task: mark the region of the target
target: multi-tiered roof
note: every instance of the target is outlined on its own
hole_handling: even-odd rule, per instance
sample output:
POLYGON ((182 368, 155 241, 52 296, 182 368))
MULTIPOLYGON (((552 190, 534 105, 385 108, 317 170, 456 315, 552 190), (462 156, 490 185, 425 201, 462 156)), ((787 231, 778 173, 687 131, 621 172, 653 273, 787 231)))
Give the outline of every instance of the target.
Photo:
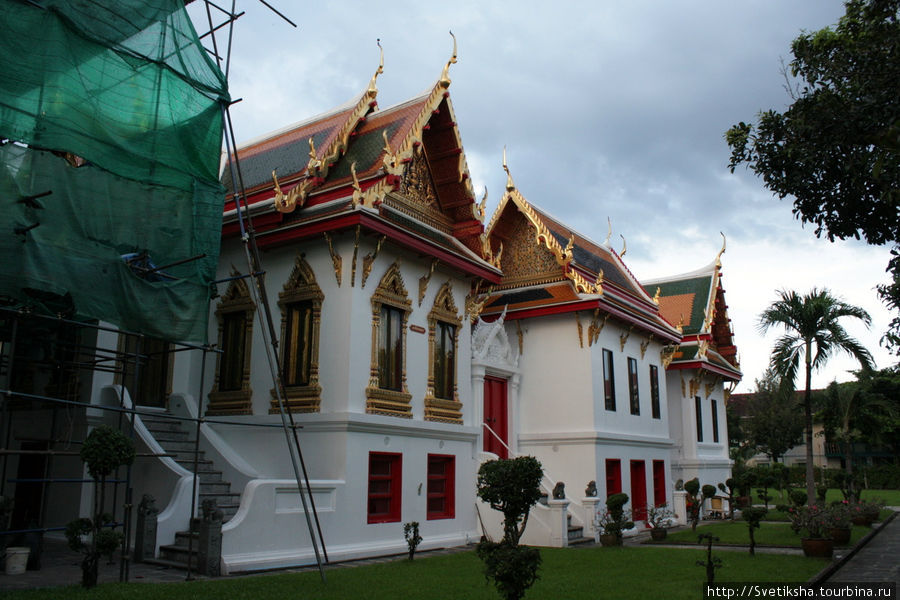
MULTIPOLYGON (((378 110, 376 81, 383 68, 383 60, 365 91, 353 102, 331 112, 259 138, 240 147, 237 152, 243 187, 252 217, 259 247, 266 248, 358 227, 363 235, 385 236, 387 240, 423 256, 432 257, 455 269, 494 282, 499 281, 499 270, 482 256, 483 208, 477 205, 448 90, 450 65, 456 61, 456 50, 430 92, 385 110, 378 110)), ((230 192, 225 207, 224 236, 234 236, 238 230, 235 207, 232 169, 225 163, 222 180, 230 192)))

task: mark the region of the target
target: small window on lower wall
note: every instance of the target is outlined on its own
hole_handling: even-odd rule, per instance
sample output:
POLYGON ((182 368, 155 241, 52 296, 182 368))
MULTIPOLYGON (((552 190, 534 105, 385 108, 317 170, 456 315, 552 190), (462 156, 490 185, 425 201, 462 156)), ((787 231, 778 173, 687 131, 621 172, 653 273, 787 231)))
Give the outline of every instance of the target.
POLYGON ((367 512, 367 523, 399 522, 401 518, 402 464, 402 455, 398 453, 389 453, 369 452, 367 512))
POLYGON ((455 518, 455 457, 451 455, 435 455, 429 454, 427 470, 427 520, 455 518))

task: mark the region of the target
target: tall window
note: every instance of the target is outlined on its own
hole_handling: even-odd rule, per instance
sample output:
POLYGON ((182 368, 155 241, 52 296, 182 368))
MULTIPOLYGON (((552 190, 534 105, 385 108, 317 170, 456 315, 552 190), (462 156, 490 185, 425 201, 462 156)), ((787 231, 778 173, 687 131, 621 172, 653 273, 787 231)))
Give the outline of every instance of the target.
POLYGON ((378 352, 378 384, 381 389, 400 391, 403 383, 404 335, 404 315, 399 309, 391 306, 383 305, 380 313, 381 319, 378 352))
POLYGON ((141 406, 166 407, 168 396, 171 392, 172 374, 174 355, 171 351, 171 343, 161 339, 121 334, 119 344, 120 359, 116 381, 117 385, 123 382, 133 402, 141 406))
POLYGON ((402 455, 398 453, 384 453, 370 452, 369 457, 367 508, 367 523, 399 522, 401 518, 402 466, 402 455))
POLYGON ((703 427, 702 412, 701 399, 699 396, 695 396, 695 412, 697 435, 697 442, 703 442, 703 427))
POLYGON ((656 365, 650 365, 650 382, 651 404, 652 418, 657 419, 661 419, 658 368, 656 365))
MULTIPOLYGON (((215 310, 218 321, 218 346, 222 352, 216 355, 216 377, 209 395, 208 415, 250 414, 252 410, 251 402, 252 394, 250 387, 250 365, 253 315, 255 307, 244 279, 236 278, 229 285, 215 310)), ((231 274, 236 277, 240 275, 236 271, 231 274)))
POLYGON ((243 311, 225 313, 222 318, 223 323, 222 330, 221 347, 223 351, 219 367, 219 391, 235 391, 241 389, 245 362, 245 355, 244 350, 246 342, 247 316, 243 311))
POLYGON ((366 409, 368 413, 389 415, 409 418, 412 414, 410 405, 411 395, 407 390, 406 373, 406 341, 407 322, 411 304, 400 271, 399 265, 396 261, 387 269, 371 299, 373 312, 372 321, 372 357, 369 382, 365 391, 367 400, 366 409))
MULTIPOLYGON (((322 302, 324 297, 316 282, 314 273, 301 254, 297 256, 293 270, 279 295, 279 304, 282 313, 281 326, 281 376, 286 398, 285 403, 287 409, 293 412, 319 412, 321 389, 318 378, 318 352, 322 302)), ((273 388, 271 395, 270 413, 280 412, 277 396, 273 388)))
POLYGON ((653 489, 654 505, 658 507, 667 504, 666 494, 665 475, 665 462, 662 460, 653 460, 652 463, 653 489))
POLYGON ((285 336, 282 341, 284 345, 283 373, 282 378, 285 386, 304 386, 309 385, 311 375, 312 355, 312 329, 313 309, 311 300, 289 303, 285 308, 285 336))
POLYGON ((719 438, 717 406, 717 402, 715 399, 711 399, 711 411, 712 423, 713 443, 719 443, 719 438))
POLYGON ((621 461, 618 459, 606 459, 605 463, 606 473, 606 489, 607 497, 613 494, 619 493, 622 491, 621 480, 621 461))
POLYGON ((426 511, 428 520, 453 518, 455 513, 454 501, 455 485, 455 457, 451 455, 433 455, 429 454, 427 470, 427 507, 426 511))
POLYGON ((455 366, 456 354, 455 350, 456 326, 447 323, 437 322, 434 350, 434 394, 436 398, 447 399, 452 399, 455 376, 455 366))
POLYGON ((613 354, 611 350, 603 349, 602 354, 604 391, 605 405, 606 410, 612 411, 616 411, 615 387, 613 363, 613 354))
POLYGON ((638 386, 638 368, 636 359, 629 357, 628 362, 629 391, 630 403, 630 411, 632 415, 640 415, 639 387, 638 386))
POLYGON ((433 307, 428 316, 430 368, 424 403, 426 420, 455 423, 462 423, 462 405, 459 399, 457 389, 457 374, 456 363, 459 331, 462 321, 454 301, 451 284, 447 282, 437 291, 433 307))

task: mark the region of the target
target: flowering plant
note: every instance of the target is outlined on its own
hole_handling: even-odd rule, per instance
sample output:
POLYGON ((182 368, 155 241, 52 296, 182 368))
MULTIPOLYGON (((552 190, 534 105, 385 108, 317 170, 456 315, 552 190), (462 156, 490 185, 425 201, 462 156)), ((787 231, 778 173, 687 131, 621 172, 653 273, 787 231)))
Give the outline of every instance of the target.
POLYGON ((853 515, 850 503, 845 500, 838 502, 833 502, 829 507, 828 511, 831 522, 831 527, 834 528, 845 529, 851 526, 853 515))
POLYGON ((874 522, 878 517, 882 507, 882 503, 878 501, 874 501, 870 502, 866 501, 861 501, 850 506, 851 514, 851 518, 856 517, 862 517, 874 522))
POLYGON ((662 504, 658 506, 648 505, 646 513, 647 515, 646 522, 649 527, 653 529, 664 528, 672 525, 676 514, 670 509, 669 509, 667 504, 662 504))
POLYGON ((598 512, 598 527, 602 529, 603 533, 620 535, 623 530, 635 526, 631 520, 631 510, 624 510, 613 512, 607 509, 602 514, 598 512))
POLYGON ((805 530, 808 538, 822 538, 825 534, 825 530, 831 527, 831 519, 828 509, 816 505, 811 506, 793 507, 788 511, 788 516, 791 521, 791 527, 796 533, 805 530))

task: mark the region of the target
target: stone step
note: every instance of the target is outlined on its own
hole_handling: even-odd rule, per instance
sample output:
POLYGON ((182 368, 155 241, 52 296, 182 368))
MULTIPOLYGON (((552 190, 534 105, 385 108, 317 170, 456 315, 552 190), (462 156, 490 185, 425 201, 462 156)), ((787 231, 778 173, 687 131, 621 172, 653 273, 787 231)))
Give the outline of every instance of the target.
POLYGON ((192 437, 187 431, 179 430, 159 430, 148 428, 148 429, 159 443, 164 446, 167 442, 176 441, 189 441, 192 437))
POLYGON ((568 529, 567 534, 567 539, 570 541, 574 539, 578 539, 583 537, 583 526, 573 526, 569 525, 567 529, 568 529))
MULTIPOLYGON (((146 564, 154 565, 167 568, 186 570, 188 566, 186 560, 183 562, 161 558, 148 558, 143 561, 146 564)), ((196 569, 196 557, 191 563, 192 569, 196 569)))
MULTIPOLYGON (((221 473, 221 471, 215 471, 213 461, 200 457, 197 462, 197 469, 198 473, 221 473)), ((189 471, 193 472, 194 466, 194 461, 192 457, 187 457, 177 456, 175 460, 181 466, 189 471)))
POLYGON ((179 419, 142 415, 141 420, 147 429, 153 432, 159 432, 168 431, 172 432, 183 431, 182 423, 179 419))
POLYGON ((213 496, 217 497, 231 494, 231 486, 230 482, 224 481, 203 481, 202 476, 200 480, 199 492, 202 497, 206 497, 213 496))
POLYGON ((172 544, 170 545, 161 545, 159 548, 159 559, 181 564, 183 568, 187 568, 189 556, 196 567, 196 562, 197 548, 195 547, 193 551, 189 552, 187 545, 183 546, 172 544))
MULTIPOLYGON (((156 438, 159 443, 167 452, 179 454, 193 455, 196 449, 195 441, 187 439, 181 440, 156 438)), ((202 453, 204 451, 200 450, 198 451, 202 453)))

